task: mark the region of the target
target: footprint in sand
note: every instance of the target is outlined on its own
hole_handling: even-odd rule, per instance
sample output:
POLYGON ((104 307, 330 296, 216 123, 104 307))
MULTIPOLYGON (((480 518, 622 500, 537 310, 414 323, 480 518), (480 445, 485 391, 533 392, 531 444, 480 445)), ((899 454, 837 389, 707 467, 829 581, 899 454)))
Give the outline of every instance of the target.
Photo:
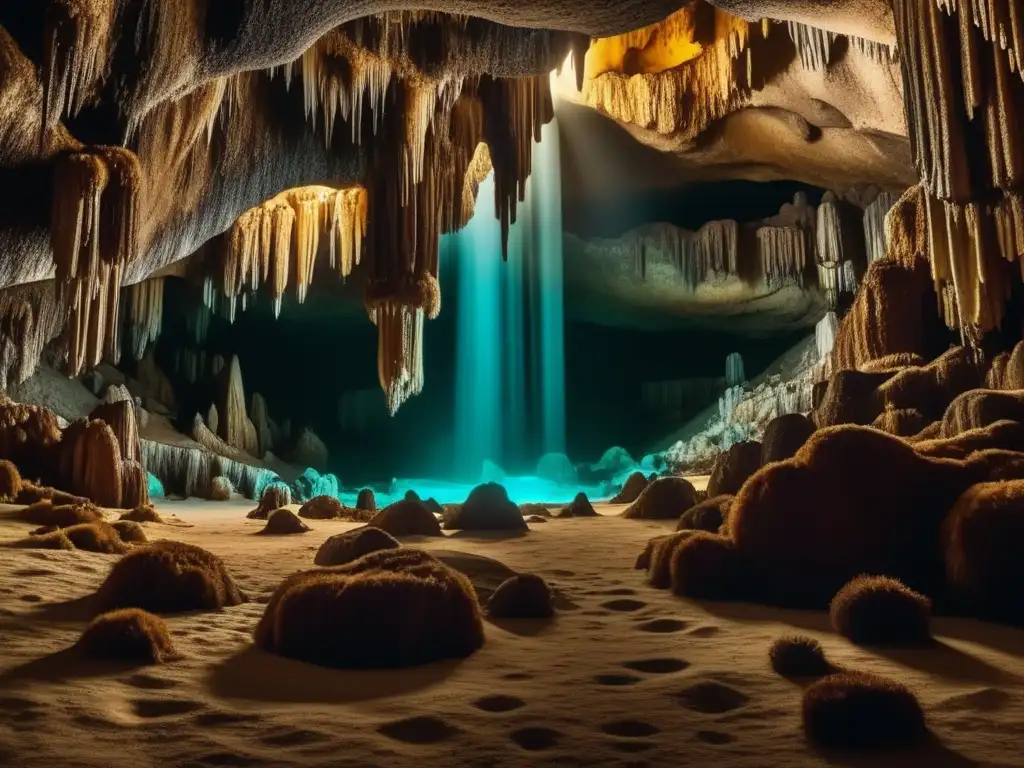
POLYGON ((641 631, 652 633, 663 634, 673 633, 682 631, 688 626, 686 622, 676 619, 654 619, 640 624, 636 627, 641 631))
POLYGON ((220 727, 245 724, 260 721, 260 716, 255 714, 224 712, 207 712, 198 714, 193 720, 199 727, 220 727))
POLYGON ((625 598, 603 602, 601 607, 611 611, 624 612, 630 612, 639 610, 642 608, 647 607, 647 603, 639 600, 625 598))
POLYGON ((525 706, 526 702, 516 697, 498 694, 484 697, 473 702, 473 706, 484 711, 494 713, 499 713, 512 711, 525 706))
POLYGON ((689 636, 700 638, 709 638, 718 635, 721 631, 719 627, 715 626, 704 626, 693 629, 688 634, 689 636))
POLYGON ((715 731, 703 730, 697 732, 697 738, 706 743, 716 745, 722 745, 734 742, 736 740, 733 735, 715 731))
POLYGON ((304 746, 325 740, 327 737, 323 734, 313 731, 301 729, 284 728, 260 737, 260 741, 264 744, 275 747, 297 747, 304 746))
POLYGON ((576 573, 572 571, 556 569, 548 572, 553 576, 565 578, 572 578, 576 576, 576 573))
POLYGON ((660 733, 660 729, 653 725, 644 721, 627 719, 609 722, 601 725, 601 731, 607 735, 625 738, 643 738, 652 736, 660 733))
POLYGON ((689 662, 680 659, 672 658, 654 658, 623 662, 623 666, 631 670, 647 674, 669 674, 681 671, 686 669, 690 666, 689 662))
POLYGON ((186 700, 164 699, 137 699, 132 702, 133 710, 138 717, 146 719, 151 719, 185 714, 197 711, 205 706, 200 702, 186 700))
POLYGON ((618 687, 633 685, 642 681, 642 678, 633 675, 611 674, 602 674, 594 677, 594 682, 600 685, 618 687))
POLYGON ((144 673, 138 673, 122 681, 126 684, 136 688, 147 690, 164 690, 172 688, 178 685, 177 681, 167 679, 144 673))
POLYGON ((749 700, 749 696, 731 687, 715 682, 706 681, 694 684, 673 695, 681 705, 689 709, 706 714, 722 714, 744 706, 749 700))
POLYGON ((629 753, 633 754, 646 751, 655 748, 656 744, 650 742, 640 741, 612 741, 609 746, 617 751, 625 753, 629 753))
POLYGON ((57 571, 49 569, 37 568, 39 569, 23 569, 12 572, 12 575, 19 578, 24 578, 41 577, 57 575, 57 571))
POLYGON ((560 732, 551 729, 540 727, 530 727, 517 730, 510 734, 511 740, 524 750, 533 751, 540 751, 552 748, 557 745, 562 736, 560 732))
POLYGON ((0 718, 16 722, 33 722, 43 718, 45 714, 41 709, 42 705, 34 700, 15 697, 0 698, 0 718))
POLYGON ((23 602, 34 603, 38 603, 43 601, 43 599, 40 595, 30 594, 28 595, 24 595, 20 598, 23 602))
POLYGON ((502 675, 502 679, 512 681, 523 681, 532 680, 535 675, 524 672, 510 672, 502 675))
POLYGON ((460 732, 441 719, 431 716, 418 716, 397 721, 383 725, 377 729, 379 733, 392 739, 406 743, 419 745, 434 744, 446 740, 460 732))

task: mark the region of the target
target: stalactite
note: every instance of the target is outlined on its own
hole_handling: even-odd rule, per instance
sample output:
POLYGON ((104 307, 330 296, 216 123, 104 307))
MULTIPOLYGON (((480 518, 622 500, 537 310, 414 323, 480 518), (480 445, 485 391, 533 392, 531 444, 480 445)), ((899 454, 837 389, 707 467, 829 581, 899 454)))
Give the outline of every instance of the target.
MULTIPOLYGON (((228 319, 232 320, 239 302, 245 310, 248 292, 255 292, 266 282, 277 317, 280 313, 284 293, 290 283, 294 284, 297 299, 302 303, 312 282, 316 257, 323 237, 329 241, 331 265, 344 279, 360 261, 367 214, 367 198, 365 190, 359 187, 337 190, 325 187, 305 187, 288 191, 261 205, 248 210, 240 216, 225 239, 226 251, 221 262, 220 285, 227 302, 226 307, 228 319)), ((215 296, 203 299, 212 305, 215 296)))
POLYGON ((694 138, 713 122, 729 113, 752 91, 763 86, 763 69, 771 58, 761 56, 762 45, 772 30, 770 24, 752 24, 716 10, 716 40, 704 48, 700 54, 671 69, 661 72, 627 75, 609 71, 587 80, 583 87, 582 101, 618 120, 666 134, 677 134, 683 140, 694 138))
POLYGON ((129 151, 110 147, 98 147, 88 151, 63 154, 55 160, 55 180, 51 224, 51 240, 56 270, 56 292, 58 300, 70 302, 67 331, 69 372, 73 375, 98 364, 104 354, 114 362, 119 359, 118 310, 123 267, 136 258, 138 225, 137 204, 142 185, 142 174, 137 158, 129 151))
POLYGON ((831 62, 831 47, 839 35, 829 31, 797 22, 791 21, 788 24, 789 34, 797 48, 803 66, 808 69, 824 71, 831 62))
POLYGON ((740 386, 746 381, 746 377, 743 359, 740 353, 729 353, 726 359, 725 374, 726 386, 729 388, 740 386))
POLYGON ((57 302, 52 287, 46 283, 33 283, 0 290, 0 393, 28 379, 37 368, 46 344, 58 336, 65 325, 67 312, 63 305, 57 302))
POLYGON ((877 259, 884 257, 886 250, 886 216, 900 198, 899 194, 888 192, 881 192, 876 199, 865 208, 863 217, 866 247, 867 263, 869 264, 877 259))
POLYGON ((770 226, 757 229, 756 233, 758 253, 766 285, 771 288, 794 283, 801 286, 808 261, 807 256, 807 237, 804 231, 795 227, 770 226))
POLYGON ((154 277, 131 286, 129 290, 131 345, 135 361, 141 360, 145 354, 147 346, 155 342, 159 336, 162 328, 163 313, 164 277, 154 277))
POLYGON ((1020 0, 993 0, 985 3, 944 0, 893 0, 894 14, 902 55, 905 99, 914 160, 922 182, 919 210, 925 214, 926 246, 942 310, 950 327, 960 327, 967 342, 1000 325, 1008 292, 1012 263, 1024 260, 1024 205, 1020 196, 1024 185, 1024 143, 1019 136, 1024 112, 1024 84, 1020 67, 1024 35, 1020 0))
POLYGON ((112 36, 116 2, 112 0, 53 0, 46 7, 42 76, 44 99, 44 129, 52 129, 65 116, 74 117, 94 94, 101 80, 106 76, 112 36))

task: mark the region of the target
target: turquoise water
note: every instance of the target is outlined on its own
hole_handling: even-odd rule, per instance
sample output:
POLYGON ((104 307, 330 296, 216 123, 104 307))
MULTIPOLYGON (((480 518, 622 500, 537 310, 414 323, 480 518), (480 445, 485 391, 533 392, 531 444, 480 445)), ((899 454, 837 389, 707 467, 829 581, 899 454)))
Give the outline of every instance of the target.
MULTIPOLYGON (((568 504, 581 491, 585 492, 592 502, 607 500, 614 493, 597 486, 563 485, 533 476, 507 477, 500 481, 507 491, 510 499, 517 504, 533 503, 568 504)), ((407 490, 413 490, 424 500, 432 497, 441 504, 463 502, 476 484, 448 482, 432 479, 398 479, 388 491, 374 491, 378 508, 403 498, 407 490)), ((344 505, 355 506, 357 491, 343 491, 338 498, 344 505)))
MULTIPOLYGON (((462 231, 442 237, 441 258, 454 263, 458 283, 455 405, 454 476, 476 480, 486 459, 505 467, 533 467, 542 454, 565 451, 565 402, 563 272, 560 154, 557 123, 553 122, 543 127, 541 142, 534 147, 533 171, 509 234, 508 260, 503 263, 500 224, 495 215, 493 174, 480 184, 474 216, 462 231)), ((537 487, 524 478, 524 489, 537 487)))

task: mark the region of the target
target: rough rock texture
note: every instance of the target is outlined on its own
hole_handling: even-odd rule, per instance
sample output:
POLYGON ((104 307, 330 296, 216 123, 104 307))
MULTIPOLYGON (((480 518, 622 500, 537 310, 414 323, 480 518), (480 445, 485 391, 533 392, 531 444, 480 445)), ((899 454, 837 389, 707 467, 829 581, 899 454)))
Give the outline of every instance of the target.
POLYGON ((437 519, 421 502, 404 500, 400 500, 382 509, 368 521, 368 526, 378 528, 395 537, 420 536, 442 536, 441 526, 437 519))
POLYGON ((103 610, 124 608, 138 608, 156 613, 172 613, 196 610, 214 610, 240 604, 244 598, 219 558, 197 546, 167 540, 156 542, 137 548, 116 563, 96 594, 97 605, 103 610))
POLYGON ((446 514, 443 527, 448 530, 492 530, 525 531, 528 527, 517 505, 510 500, 504 487, 496 483, 485 483, 473 489, 464 503, 446 514))
POLYGON ((427 553, 417 550, 401 548, 378 551, 346 565, 299 573, 287 578, 272 595, 255 633, 255 643, 266 651, 324 666, 348 668, 398 668, 471 655, 484 644, 484 634, 477 596, 470 580, 427 553))
POLYGON ((334 566, 346 564, 378 550, 396 548, 402 546, 393 536, 377 527, 366 526, 329 537, 320 547, 315 557, 315 564, 321 566, 334 566))
POLYGON ((734 444, 724 453, 719 455, 707 485, 707 492, 710 498, 722 495, 734 495, 738 493, 744 482, 761 467, 762 444, 757 442, 739 442, 734 444))
POLYGON ((688 480, 678 477, 660 478, 649 484, 636 500, 622 513, 626 519, 677 519, 697 502, 697 493, 693 485, 688 480))

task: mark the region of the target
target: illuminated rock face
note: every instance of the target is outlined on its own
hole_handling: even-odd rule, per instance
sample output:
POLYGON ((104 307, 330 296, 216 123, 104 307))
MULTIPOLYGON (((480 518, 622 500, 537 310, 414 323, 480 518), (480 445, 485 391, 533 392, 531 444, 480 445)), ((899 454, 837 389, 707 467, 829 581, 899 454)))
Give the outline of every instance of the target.
MULTIPOLYGON (((56 336, 68 371, 77 373, 129 350, 139 359, 160 331, 163 313, 161 277, 186 278, 209 307, 218 293, 231 315, 262 287, 278 305, 286 289, 305 297, 318 239, 330 240, 334 270, 344 278, 360 263, 366 310, 378 329, 378 375, 392 412, 422 387, 423 325, 441 309, 436 237, 466 223, 478 181, 493 167, 496 215, 507 234, 533 162, 531 144, 553 113, 548 72, 568 59, 582 88, 578 102, 619 121, 634 138, 663 154, 664 177, 795 178, 830 189, 841 199, 869 184, 893 195, 919 181, 913 224, 897 246, 928 257, 946 324, 962 327, 969 341, 998 326, 1024 245, 1024 154, 1016 125, 1024 111, 1024 37, 1019 0, 994 0, 985 6, 929 0, 727 0, 675 2, 524 3, 483 0, 354 18, 350 2, 302 0, 260 15, 223 7, 201 14, 192 0, 144 1, 127 17, 115 0, 46 0, 28 18, 0 9, 0 167, 14 174, 0 220, 0 382, 25 379, 56 336)), ((792 279, 809 260, 806 240, 782 225, 756 230, 750 263, 760 264, 786 319, 799 324, 819 314, 792 279)), ((861 277, 833 223, 817 224, 818 287, 830 308, 861 277)), ((864 217, 868 261, 885 251, 878 210, 864 217)), ((729 226, 715 226, 693 240, 728 255, 729 226)), ((703 285, 707 259, 687 257, 683 286, 703 285)), ((765 298, 747 287, 723 303, 765 298)), ((645 284, 659 271, 643 257, 645 284)), ((732 275, 732 263, 712 264, 716 273, 732 275)), ((676 304, 652 291, 651 304, 676 304)), ((834 219, 823 205, 818 218, 834 219)))

